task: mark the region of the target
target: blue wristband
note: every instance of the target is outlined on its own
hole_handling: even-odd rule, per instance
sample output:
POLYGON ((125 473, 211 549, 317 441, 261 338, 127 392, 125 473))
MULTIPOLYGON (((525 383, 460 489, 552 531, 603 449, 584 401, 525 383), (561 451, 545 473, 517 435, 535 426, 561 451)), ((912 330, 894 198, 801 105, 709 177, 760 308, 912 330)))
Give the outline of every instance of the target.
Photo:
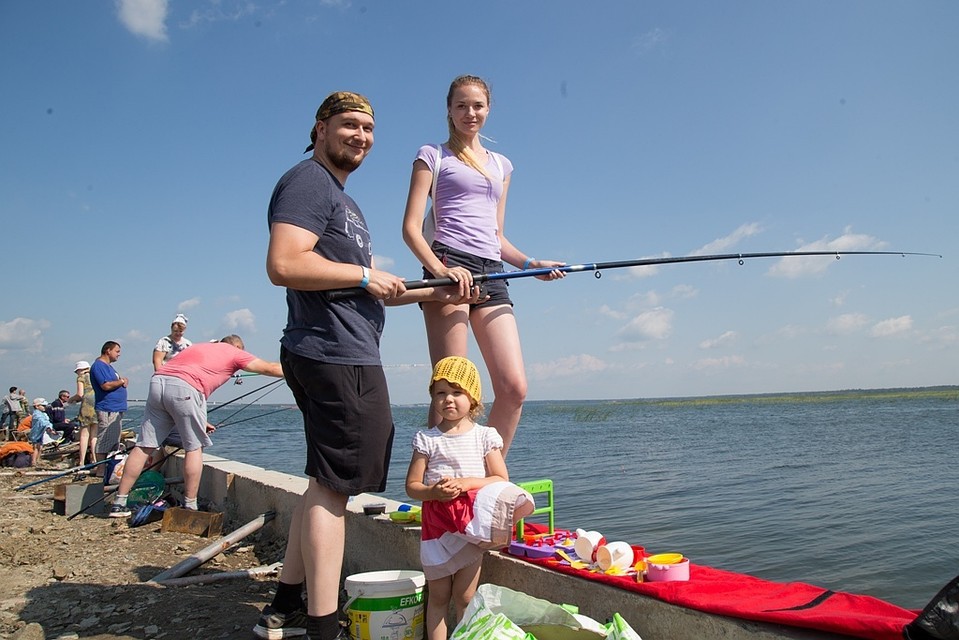
POLYGON ((364 266, 362 268, 362 278, 359 284, 360 287, 365 289, 368 285, 370 281, 370 269, 364 266))
POLYGON ((536 259, 531 257, 525 261, 523 265, 522 270, 527 270, 530 266, 531 262, 536 259))

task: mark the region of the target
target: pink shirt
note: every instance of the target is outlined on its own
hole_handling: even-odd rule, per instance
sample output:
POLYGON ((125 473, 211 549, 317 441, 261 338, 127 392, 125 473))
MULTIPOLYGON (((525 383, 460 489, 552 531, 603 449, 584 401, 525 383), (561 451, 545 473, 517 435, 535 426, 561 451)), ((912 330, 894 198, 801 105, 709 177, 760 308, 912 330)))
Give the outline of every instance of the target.
POLYGON ((256 359, 256 356, 227 343, 196 343, 161 366, 154 375, 172 376, 185 381, 208 398, 214 390, 229 380, 234 373, 243 369, 256 359))

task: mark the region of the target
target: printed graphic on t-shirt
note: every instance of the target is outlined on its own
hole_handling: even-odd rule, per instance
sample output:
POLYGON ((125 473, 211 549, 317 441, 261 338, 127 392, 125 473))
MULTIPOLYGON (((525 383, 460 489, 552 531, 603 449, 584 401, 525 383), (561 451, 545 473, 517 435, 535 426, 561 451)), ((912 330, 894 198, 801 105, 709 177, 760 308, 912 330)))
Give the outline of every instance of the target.
POLYGON ((345 233, 349 238, 354 240, 359 248, 366 248, 369 255, 372 255, 372 250, 369 231, 365 227, 363 219, 358 215, 347 205, 345 207, 346 217, 345 233))

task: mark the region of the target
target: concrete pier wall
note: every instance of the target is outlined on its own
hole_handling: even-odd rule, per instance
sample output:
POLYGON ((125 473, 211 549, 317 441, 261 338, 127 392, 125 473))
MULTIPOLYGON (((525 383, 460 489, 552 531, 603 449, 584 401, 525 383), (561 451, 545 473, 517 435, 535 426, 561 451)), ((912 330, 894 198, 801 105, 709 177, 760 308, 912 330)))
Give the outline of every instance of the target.
MULTIPOLYGON (((699 640, 720 638, 728 640, 818 639, 841 640, 845 637, 718 616, 678 607, 642 595, 551 571, 496 552, 490 552, 484 557, 481 581, 498 584, 556 603, 567 603, 577 605, 581 613, 603 623, 618 611, 645 640, 699 640)), ((265 533, 285 540, 294 506, 308 484, 306 479, 205 454, 200 495, 212 502, 215 509, 225 512, 228 531, 267 511, 276 511, 276 517, 263 529, 265 533)), ((401 504, 375 495, 363 494, 351 500, 347 517, 346 546, 343 575, 390 569, 419 569, 419 527, 394 524, 387 516, 363 516, 363 505, 375 502, 386 503, 388 513, 401 504)), ((168 476, 182 475, 182 458, 178 458, 164 470, 168 476)))

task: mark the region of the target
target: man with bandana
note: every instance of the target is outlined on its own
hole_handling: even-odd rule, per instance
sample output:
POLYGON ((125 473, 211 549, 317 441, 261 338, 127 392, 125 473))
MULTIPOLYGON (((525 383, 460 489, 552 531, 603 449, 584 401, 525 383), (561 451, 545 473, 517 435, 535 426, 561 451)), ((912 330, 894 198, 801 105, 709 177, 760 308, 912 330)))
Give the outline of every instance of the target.
POLYGON ((342 91, 329 95, 320 106, 310 134, 312 157, 297 164, 279 179, 267 209, 270 234, 266 269, 272 283, 287 288, 288 320, 281 342, 280 361, 288 384, 303 415, 306 440, 308 486, 292 515, 283 568, 272 604, 266 607, 253 631, 256 636, 269 639, 305 636, 310 640, 334 640, 343 632, 338 622, 338 597, 345 542, 345 514, 348 497, 361 493, 385 491, 393 433, 389 396, 378 349, 385 319, 385 306, 427 301, 461 302, 479 299, 479 288, 462 283, 448 287, 406 290, 402 278, 375 268, 369 227, 358 205, 343 189, 348 176, 361 165, 373 145, 374 113, 370 102, 360 94, 342 91), (327 290, 362 288, 361 295, 348 299, 330 299, 327 290), (305 581, 309 601, 304 609, 302 595, 305 581))

